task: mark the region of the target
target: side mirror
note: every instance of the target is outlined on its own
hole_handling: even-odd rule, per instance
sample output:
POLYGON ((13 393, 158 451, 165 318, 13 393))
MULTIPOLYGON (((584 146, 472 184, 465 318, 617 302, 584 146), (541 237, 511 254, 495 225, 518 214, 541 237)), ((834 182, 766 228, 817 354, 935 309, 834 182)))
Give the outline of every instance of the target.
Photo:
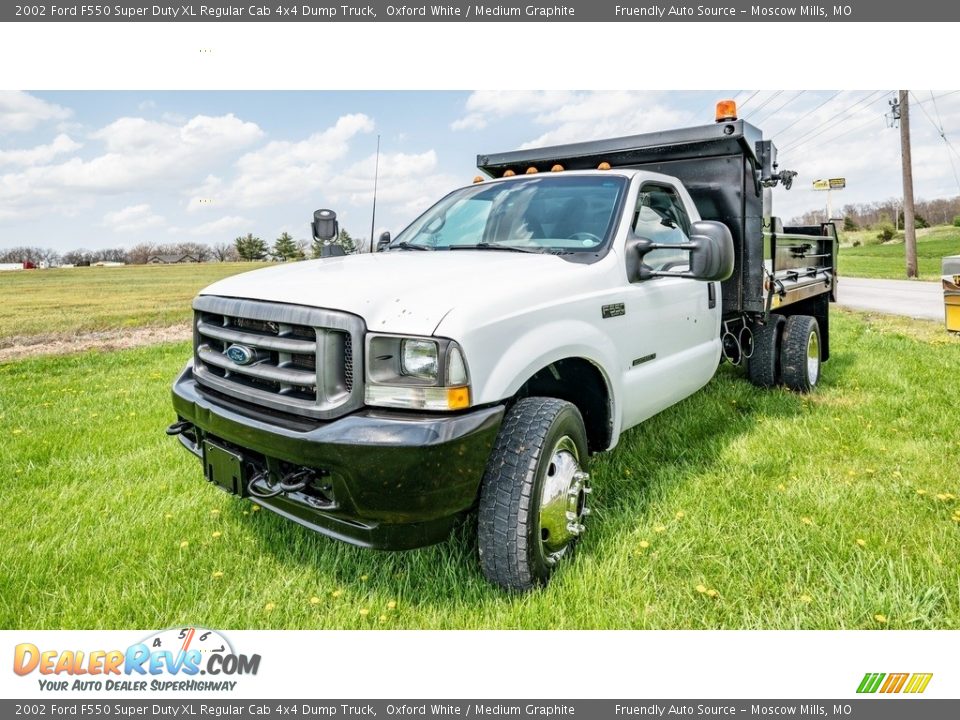
POLYGON ((391 240, 391 234, 389 231, 385 231, 379 236, 376 247, 376 251, 379 252, 383 250, 390 244, 391 240))
POLYGON ((733 274, 734 264, 734 243, 729 229, 725 224, 714 221, 699 221, 692 224, 690 241, 682 244, 655 243, 645 238, 636 237, 628 241, 628 251, 629 263, 628 274, 631 282, 641 281, 657 277, 681 277, 705 281, 722 281, 727 279, 733 274), (655 271, 644 264, 644 257, 651 251, 660 249, 679 249, 688 250, 690 254, 689 270, 684 272, 655 271))
POLYGON ((319 209, 314 212, 314 218, 312 224, 313 237, 317 240, 328 242, 337 237, 339 230, 336 213, 328 209, 319 209))

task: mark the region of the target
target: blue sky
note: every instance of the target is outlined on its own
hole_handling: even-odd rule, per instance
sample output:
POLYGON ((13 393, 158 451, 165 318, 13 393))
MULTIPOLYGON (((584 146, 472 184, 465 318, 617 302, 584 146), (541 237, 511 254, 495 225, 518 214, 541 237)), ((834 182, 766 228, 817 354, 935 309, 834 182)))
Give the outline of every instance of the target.
MULTIPOLYGON (((786 218, 823 205, 824 197, 809 188, 815 178, 847 176, 849 189, 835 195, 834 207, 900 195, 898 133, 883 124, 890 91, 783 91, 723 90, 704 92, 443 92, 167 92, 105 91, 0 93, 0 248, 23 244, 89 249, 184 240, 225 243, 249 231, 271 241, 283 230, 305 239, 313 209, 331 206, 354 237, 369 236, 376 135, 382 136, 376 232, 399 229, 446 192, 473 179, 476 153, 611 136, 710 122, 715 99, 736 96, 744 116, 775 137, 784 166, 801 172, 793 192, 776 191, 775 211, 786 218)), ((917 90, 913 119, 916 192, 921 199, 960 194, 960 159, 939 136, 939 124, 949 139, 960 130, 960 92, 917 90)))

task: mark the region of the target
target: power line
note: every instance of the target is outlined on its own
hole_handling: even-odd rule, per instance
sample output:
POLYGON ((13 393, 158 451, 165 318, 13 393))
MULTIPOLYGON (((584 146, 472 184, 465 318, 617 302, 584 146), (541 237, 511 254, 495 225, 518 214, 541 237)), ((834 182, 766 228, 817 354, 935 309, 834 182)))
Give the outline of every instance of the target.
POLYGON ((806 93, 802 89, 798 94, 794 95, 778 107, 770 111, 765 115, 764 115, 762 120, 759 118, 754 118, 751 115, 751 123, 758 124, 773 117, 787 106, 806 93))
POLYGON ((760 91, 758 90, 752 93, 746 100, 739 104, 739 108, 741 109, 753 99, 760 91))
POLYGON ((857 109, 862 104, 867 103, 866 107, 882 98, 885 91, 880 90, 869 93, 851 106, 837 114, 818 128, 814 128, 791 141, 782 150, 791 150, 806 144, 823 133, 835 128, 847 120, 853 117, 853 111, 857 109), (878 93, 880 94, 880 98, 877 98, 878 93))
POLYGON ((775 133, 772 134, 771 137, 780 135, 796 125, 801 121, 818 110, 838 96, 843 91, 838 91, 815 107, 794 120, 794 121, 775 133))
MULTIPOLYGON (((931 98, 939 123, 935 122, 928 112, 918 100, 917 104, 929 121, 933 124, 939 135, 944 141, 948 148, 960 157, 960 155, 947 137, 945 133, 938 107, 936 104, 936 100, 931 90, 931 98)), ((947 156, 950 163, 952 172, 959 189, 960 189, 960 181, 955 164, 951 155, 947 152, 947 156)), ((946 95, 953 94, 948 92, 946 95)), ((914 92, 914 98, 917 99, 914 92)), ((944 94, 939 97, 944 97, 944 94)))
POLYGON ((753 110, 751 115, 757 113, 767 106, 770 102, 784 92, 782 90, 778 90, 761 103, 755 110, 753 110))

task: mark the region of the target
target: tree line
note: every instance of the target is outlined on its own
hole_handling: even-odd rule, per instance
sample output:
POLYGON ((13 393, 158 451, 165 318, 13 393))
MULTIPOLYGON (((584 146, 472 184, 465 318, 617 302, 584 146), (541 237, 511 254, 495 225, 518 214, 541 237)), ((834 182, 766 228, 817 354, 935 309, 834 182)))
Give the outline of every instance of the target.
MULTIPOLYGON (((874 229, 887 224, 903 228, 903 214, 902 201, 896 197, 883 201, 844 205, 838 216, 843 218, 845 229, 849 231, 861 229, 874 229)), ((955 224, 960 217, 960 196, 930 200, 920 200, 915 202, 915 213, 918 227, 955 224)), ((809 211, 792 219, 789 224, 794 225, 818 224, 824 220, 825 210, 819 209, 809 211)))
MULTIPOLYGON (((160 243, 141 243, 129 248, 109 248, 97 250, 77 249, 61 253, 49 248, 33 246, 20 246, 0 250, 0 263, 30 263, 34 265, 83 265, 104 262, 116 262, 130 264, 147 264, 152 257, 163 256, 180 258, 186 256, 193 262, 270 261, 285 262, 321 256, 321 243, 317 241, 295 240, 289 233, 283 232, 272 244, 250 233, 238 237, 232 242, 221 242, 210 244, 198 242, 160 243)), ((342 247, 347 254, 367 251, 365 240, 355 242, 346 229, 341 229, 338 236, 333 242, 342 247)))

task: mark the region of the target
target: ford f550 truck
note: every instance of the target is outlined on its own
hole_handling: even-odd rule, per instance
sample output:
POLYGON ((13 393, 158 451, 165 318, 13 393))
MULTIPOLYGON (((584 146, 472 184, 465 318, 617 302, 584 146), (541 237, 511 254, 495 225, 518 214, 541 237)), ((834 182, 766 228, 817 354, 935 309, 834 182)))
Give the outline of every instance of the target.
MULTIPOLYGON (((715 125, 477 157, 485 176, 447 195, 392 239, 386 233, 374 253, 290 263, 220 280, 194 299, 194 356, 172 387, 177 420, 167 431, 201 460, 207 481, 325 535, 373 549, 407 549, 442 541, 461 518, 476 510, 480 567, 489 581, 519 592, 545 584, 585 531, 590 509, 589 455, 614 449, 622 432, 689 396, 711 380, 722 358, 745 366, 747 377, 757 386, 812 390, 830 353, 828 304, 836 292, 836 232, 832 224, 786 228, 769 212, 772 186, 789 186, 795 173, 779 170, 774 145, 723 101, 715 125)), ((330 239, 336 232, 335 212, 315 213, 314 236, 330 239)))

